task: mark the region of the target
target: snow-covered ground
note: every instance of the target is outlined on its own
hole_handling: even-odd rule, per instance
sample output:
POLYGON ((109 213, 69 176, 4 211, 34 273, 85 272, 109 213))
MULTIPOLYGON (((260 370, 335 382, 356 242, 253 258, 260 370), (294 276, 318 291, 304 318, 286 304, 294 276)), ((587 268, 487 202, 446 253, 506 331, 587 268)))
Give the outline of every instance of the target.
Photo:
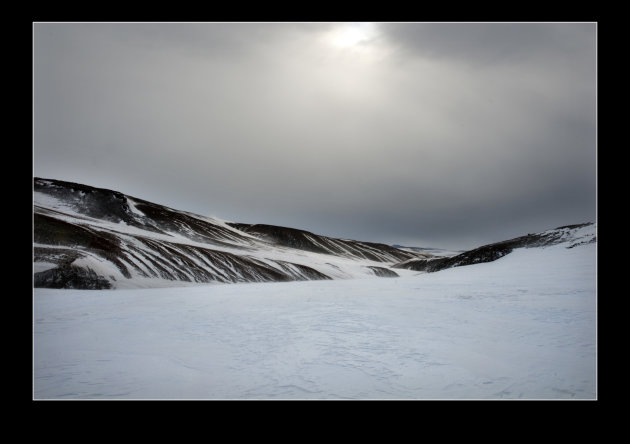
POLYGON ((121 290, 116 291, 34 289, 34 399, 384 399, 489 399, 512 398, 537 399, 596 399, 596 243, 568 249, 562 244, 544 248, 518 249, 497 261, 408 277, 281 283, 204 285, 175 288, 121 290))

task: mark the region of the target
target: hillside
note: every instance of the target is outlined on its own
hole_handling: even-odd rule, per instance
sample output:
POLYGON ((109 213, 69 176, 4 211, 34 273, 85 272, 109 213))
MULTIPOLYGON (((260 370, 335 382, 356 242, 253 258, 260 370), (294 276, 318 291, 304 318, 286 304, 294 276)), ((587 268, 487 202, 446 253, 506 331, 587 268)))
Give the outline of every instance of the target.
POLYGON ((494 261, 520 248, 528 248, 545 247, 553 245, 564 244, 566 248, 572 248, 581 245, 596 243, 596 226, 593 222, 573 225, 564 226, 534 234, 530 234, 512 239, 486 245, 462 253, 447 257, 417 258, 410 259, 394 265, 393 268, 429 272, 434 272, 450 268, 494 261))
POLYGON ((34 178, 34 287, 92 289, 154 287, 208 283, 265 282, 388 276, 399 276, 390 267, 396 263, 409 259, 431 257, 431 255, 405 251, 382 244, 332 238, 297 229, 267 225, 234 223, 177 210, 126 195, 120 192, 55 180, 34 178))

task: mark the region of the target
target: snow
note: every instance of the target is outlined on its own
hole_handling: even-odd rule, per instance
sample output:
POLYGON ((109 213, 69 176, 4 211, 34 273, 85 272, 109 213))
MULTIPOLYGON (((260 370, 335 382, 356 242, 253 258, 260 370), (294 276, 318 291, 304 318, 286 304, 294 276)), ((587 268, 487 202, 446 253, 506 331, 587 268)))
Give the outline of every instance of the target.
POLYGON ((35 262, 33 265, 33 272, 36 273, 46 271, 57 267, 57 264, 54 263, 41 261, 42 262, 35 262))
POLYGON ((73 206, 69 203, 66 202, 51 195, 42 192, 34 191, 33 196, 33 201, 34 205, 40 206, 46 208, 58 210, 78 216, 82 216, 81 214, 77 213, 73 206))
POLYGON ((206 285, 152 289, 120 289, 115 291, 34 289, 34 364, 33 395, 35 399, 569 399, 596 399, 597 344, 596 329, 596 243, 567 248, 566 244, 543 248, 520 249, 494 262, 454 268, 435 273, 393 278, 254 284, 206 285))
POLYGON ((127 204, 128 206, 132 213, 133 213, 141 217, 145 217, 145 214, 136 207, 136 202, 132 199, 128 197, 126 198, 127 204))
POLYGON ((72 262, 73 266, 80 267, 94 271, 97 275, 109 277, 112 276, 117 280, 121 280, 125 278, 120 271, 113 263, 102 258, 92 253, 84 251, 85 256, 77 259, 72 262))

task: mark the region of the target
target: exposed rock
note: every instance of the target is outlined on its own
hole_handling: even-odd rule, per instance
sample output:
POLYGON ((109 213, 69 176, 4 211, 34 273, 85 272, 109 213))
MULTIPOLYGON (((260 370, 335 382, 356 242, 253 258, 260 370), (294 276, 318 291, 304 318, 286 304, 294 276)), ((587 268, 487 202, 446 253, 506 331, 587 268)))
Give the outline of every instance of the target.
POLYGON ((112 287, 111 283, 106 279, 98 275, 92 270, 79 267, 69 266, 66 266, 40 272, 34 274, 34 286, 37 287, 75 289, 108 289, 112 287))

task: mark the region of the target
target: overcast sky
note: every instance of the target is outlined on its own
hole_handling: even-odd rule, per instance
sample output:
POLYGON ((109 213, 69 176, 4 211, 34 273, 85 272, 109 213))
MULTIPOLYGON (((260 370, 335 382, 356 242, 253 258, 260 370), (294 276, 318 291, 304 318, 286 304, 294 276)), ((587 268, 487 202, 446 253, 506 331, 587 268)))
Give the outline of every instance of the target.
POLYGON ((167 206, 233 221, 291 226, 335 237, 418 246, 466 249, 557 226, 596 220, 596 23, 34 23, 34 175, 112 189, 167 206))

